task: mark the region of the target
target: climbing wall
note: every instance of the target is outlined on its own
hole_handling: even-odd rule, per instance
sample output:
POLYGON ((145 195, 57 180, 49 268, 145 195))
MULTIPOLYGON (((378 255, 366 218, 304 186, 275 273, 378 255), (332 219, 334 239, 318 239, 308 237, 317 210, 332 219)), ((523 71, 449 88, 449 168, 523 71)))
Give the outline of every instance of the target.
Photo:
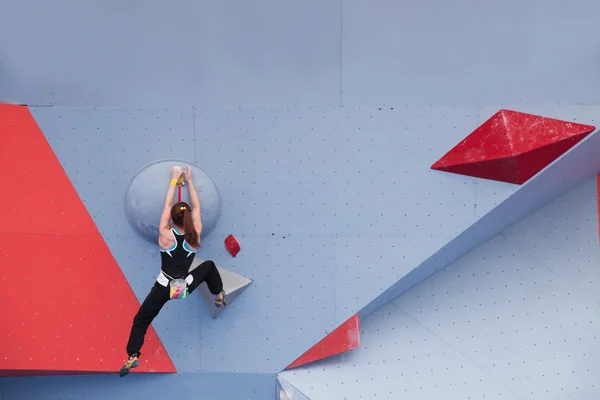
POLYGON ((97 400, 124 398, 134 395, 144 399, 161 399, 166 395, 175 393, 182 398, 204 400, 227 399, 276 399, 276 376, 272 374, 234 374, 208 373, 204 374, 181 372, 177 374, 162 375, 130 374, 125 379, 115 375, 52 377, 5 378, 0 389, 5 397, 0 396, 2 400, 26 399, 31 400, 62 400, 66 398, 81 399, 99 399, 97 400))
POLYGON ((154 324, 180 371, 273 373, 282 370, 339 325, 476 220, 475 209, 483 214, 515 190, 507 184, 430 171, 431 163, 479 123, 477 108, 402 109, 388 108, 333 109, 327 108, 194 111, 164 110, 156 116, 153 110, 36 108, 34 114, 89 209, 96 218, 107 241, 138 297, 144 299, 159 266, 155 247, 139 239, 126 220, 117 193, 124 193, 129 177, 149 161, 174 156, 175 148, 187 148, 177 157, 196 161, 216 182, 223 201, 223 214, 215 230, 204 241, 202 258, 213 258, 220 266, 254 280, 253 284, 220 319, 213 320, 198 303, 169 304, 154 324), (234 258, 224 251, 223 238, 232 232, 239 238, 243 250, 234 258), (434 142, 420 140, 432 132, 443 132, 448 125, 453 127, 434 142), (92 153, 94 162, 72 155, 92 153), (126 173, 106 173, 105 164, 126 173), (135 157, 142 149, 132 143, 143 142, 144 157, 135 157), (185 329, 173 329, 177 321, 184 321, 185 329), (227 342, 240 342, 235 348, 222 345, 227 342), (365 267, 375 255, 378 264, 365 267), (160 132, 169 132, 168 145, 160 132), (403 265, 394 265, 399 256, 404 260, 403 265), (408 186, 408 176, 417 184, 408 186), (449 185, 461 188, 449 192, 449 185), (397 216, 398 206, 405 211, 397 216), (396 130, 407 132, 398 137, 396 130), (366 284, 369 291, 360 290, 366 284))
MULTIPOLYGON (((140 301, 153 282, 159 264, 155 248, 130 229, 116 194, 125 192, 130 175, 155 159, 172 157, 179 147, 187 149, 179 157, 196 161, 215 179, 222 195, 224 212, 216 230, 203 242, 203 258, 211 258, 224 267, 255 281, 220 318, 213 320, 200 301, 169 304, 153 324, 180 373, 242 373, 251 380, 254 375, 280 372, 365 304, 464 229, 513 193, 515 188, 506 184, 431 171, 427 166, 481 122, 482 110, 446 108, 405 110, 377 108, 346 110, 219 110, 205 114, 190 110, 143 110, 52 107, 32 109, 34 115, 102 233, 140 301), (225 251, 222 239, 233 231, 243 247, 235 260, 225 251), (457 128, 434 143, 418 139, 451 124, 457 128), (408 134, 401 139, 387 133, 391 125, 419 135, 412 139, 408 134), (255 139, 236 134, 241 128, 264 133, 255 139), (411 187, 392 170, 419 178, 411 187), (161 132, 178 132, 179 138, 171 136, 166 143, 161 132), (353 128, 355 135, 335 134, 353 128), (456 187, 448 196, 448 181, 456 187), (395 218, 398 206, 406 212, 395 218), (353 165, 353 169, 341 169, 337 165, 353 165), (404 260, 398 271, 397 259, 404 260), (237 342, 236 348, 223 345, 237 342)), ((568 115, 592 122, 593 109, 582 107, 553 110, 555 116, 568 115)))
MULTIPOLYGON (((434 171, 429 167, 500 107, 594 125, 599 103, 595 19, 600 7, 594 0, 539 5, 515 0, 493 1, 483 7, 475 0, 463 0, 451 5, 429 0, 417 4, 385 0, 293 1, 217 2, 184 0, 175 5, 156 0, 121 3, 63 1, 59 5, 29 0, 4 5, 0 14, 0 101, 27 103, 55 154, 138 301, 144 300, 160 266, 156 247, 141 238, 127 225, 122 198, 132 176, 146 164, 169 157, 195 161, 215 180, 223 198, 223 215, 217 227, 204 241, 201 256, 254 281, 227 310, 214 320, 198 295, 195 300, 168 304, 152 325, 179 373, 128 376, 124 382, 111 376, 1 379, 2 400, 75 397, 97 400, 141 393, 149 400, 171 395, 176 387, 188 398, 276 398, 276 376, 368 303, 370 314, 412 285, 395 285, 460 233, 482 219, 516 192, 514 185, 434 171), (234 259, 224 249, 223 238, 234 233, 241 243, 241 253, 234 259)), ((538 186, 537 196, 556 195, 574 181, 555 179, 552 184, 538 186)), ((440 258, 439 267, 475 242, 466 240, 440 258)), ((595 167, 587 156, 580 171, 554 178, 589 173, 595 167)))
POLYGON ((39 105, 166 108, 193 105, 207 109, 227 107, 362 106, 393 105, 397 107, 508 104, 597 104, 600 100, 598 66, 593 55, 597 45, 595 24, 600 5, 596 0, 553 1, 540 7, 538 3, 515 0, 490 0, 484 4, 477 0, 458 0, 458 4, 431 0, 369 0, 241 1, 180 0, 176 6, 160 0, 126 3, 85 3, 75 0, 63 0, 57 4, 36 0, 23 0, 4 4, 0 16, 1 57, 0 62, 0 99, 39 105), (23 26, 20 16, 27 16, 27 30, 23 26))
POLYGON ((281 376, 312 400, 335 398, 340 399, 397 398, 402 397, 427 399, 448 398, 546 399, 551 398, 591 399, 600 396, 596 378, 600 370, 598 337, 592 327, 600 324, 597 287, 600 282, 599 262, 600 258, 597 236, 597 179, 592 178, 475 250, 430 279, 380 309, 361 323, 361 347, 349 353, 309 366, 282 372, 281 376))

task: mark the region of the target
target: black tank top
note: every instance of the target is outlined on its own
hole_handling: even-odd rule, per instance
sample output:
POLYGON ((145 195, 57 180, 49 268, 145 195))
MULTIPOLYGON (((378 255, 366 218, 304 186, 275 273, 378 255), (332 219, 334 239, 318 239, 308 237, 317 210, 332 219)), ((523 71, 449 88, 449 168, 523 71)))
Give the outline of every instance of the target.
POLYGON ((171 232, 175 240, 175 244, 167 249, 160 249, 161 253, 161 270, 171 278, 182 278, 188 275, 189 269, 195 257, 196 251, 185 241, 185 237, 175 228, 171 228, 171 232))

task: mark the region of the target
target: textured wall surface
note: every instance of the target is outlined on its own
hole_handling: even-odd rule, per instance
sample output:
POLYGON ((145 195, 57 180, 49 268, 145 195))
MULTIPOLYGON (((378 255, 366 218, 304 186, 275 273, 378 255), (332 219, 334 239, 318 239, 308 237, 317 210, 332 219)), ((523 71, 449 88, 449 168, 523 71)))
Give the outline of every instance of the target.
MULTIPOLYGON (((97 400, 141 393, 149 400, 162 398, 176 387, 187 398, 275 399, 275 374, 346 319, 515 192, 516 186, 431 171, 428 166, 501 107, 592 124, 596 124, 599 104, 595 17, 600 8, 596 1, 492 1, 483 5, 474 0, 409 2, 341 0, 227 2, 183 1, 174 5, 154 0, 122 3, 60 1, 52 4, 28 0, 0 5, 0 99, 32 105, 32 111, 140 301, 145 297, 159 269, 158 249, 138 236, 127 223, 122 202, 130 178, 143 166, 166 157, 196 161, 215 181, 222 197, 223 216, 204 242, 200 256, 255 281, 218 319, 211 319, 199 297, 167 305, 153 324, 180 373, 162 376, 26 378, 0 380, 0 400, 81 398, 97 400), (239 238, 242 250, 234 260, 224 251, 223 238, 231 232, 239 238)), ((552 241, 539 238, 566 230, 530 222, 510 230, 371 316, 364 324, 363 348, 337 359, 325 371, 299 370, 288 380, 312 399, 323 398, 342 381, 331 371, 346 371, 349 378, 365 372, 341 362, 347 356, 376 369, 370 381, 360 381, 363 397, 397 395, 400 381, 415 398, 437 398, 436 386, 460 398, 480 398, 482 394, 536 398, 545 386, 550 398, 591 398, 594 366, 581 353, 590 340, 583 320, 571 319, 569 335, 581 337, 581 344, 566 342, 560 326, 545 330, 545 319, 530 319, 526 329, 546 334, 544 347, 528 335, 521 345, 478 359, 487 338, 468 338, 469 321, 477 320, 476 330, 499 333, 497 325, 484 325, 499 315, 512 327, 512 304, 499 308, 482 288, 490 278, 495 288, 505 279, 528 298, 553 292, 552 302, 571 304, 574 294, 586 304, 594 289, 567 292, 556 289, 565 283, 585 286, 591 272, 568 273, 594 255, 592 248, 544 248, 552 241), (475 268, 487 253, 508 258, 514 248, 517 256, 505 265, 509 273, 496 273, 505 264, 496 260, 483 275, 455 277, 449 270, 475 268), (521 266, 542 270, 530 257, 542 260, 554 280, 520 283, 521 266), (541 378, 534 354, 562 341, 558 359, 543 364, 551 370, 541 378), (426 291, 442 297, 445 280, 452 282, 453 295, 442 302, 447 312, 436 313, 426 291), (528 357, 526 367, 513 368, 515 356, 528 357), (403 340, 396 338, 397 326, 407 326, 403 340), (478 316, 452 313, 467 308, 478 316), (441 374, 440 363, 454 373, 441 374), (399 347, 383 347, 393 339, 399 347), (548 373, 562 374, 550 381, 548 373)), ((571 224, 572 234, 597 246, 597 222, 594 236, 571 224)), ((551 315, 552 301, 530 306, 551 315)), ((377 303, 372 312, 400 293, 391 291, 377 303)), ((573 304, 574 314, 585 319, 585 312, 573 304)))
POLYGON ((4 397, 0 396, 4 400, 26 399, 31 400, 63 400, 67 398, 78 399, 93 399, 104 400, 129 397, 144 399, 161 399, 168 395, 197 400, 242 399, 275 399, 276 391, 276 379, 274 374, 225 374, 213 373, 203 374, 182 372, 176 375, 159 375, 130 374, 125 380, 116 375, 56 377, 12 378, 6 378, 1 388, 4 397))
POLYGON ((167 110, 155 114, 155 110, 71 108, 35 108, 33 113, 141 301, 153 283, 159 263, 155 246, 143 242, 125 219, 122 198, 133 173, 151 160, 175 156, 196 161, 215 181, 222 196, 223 214, 217 226, 203 242, 202 258, 213 258, 221 266, 255 280, 251 288, 218 320, 209 320, 200 303, 169 304, 155 323, 180 371, 241 372, 276 373, 354 313, 476 220, 475 210, 489 210, 514 190, 510 185, 473 179, 428 170, 432 160, 467 130, 477 126, 477 110, 420 109, 395 111, 323 108, 293 111, 284 109, 214 111, 210 112, 167 110), (241 241, 242 251, 234 260, 223 250, 223 237, 233 232, 241 241), (437 119, 441 130, 449 118, 456 127, 433 142, 422 140, 437 119), (396 135, 391 128, 407 128, 397 123, 410 124, 413 134, 396 135), (185 325, 185 329, 173 328, 176 320, 185 325), (227 342, 237 343, 236 347, 225 346, 227 342))
POLYGON ((462 0, 450 3, 442 0, 308 0, 300 3, 290 0, 259 0, 249 3, 239 0, 224 2, 183 0, 174 5, 159 0, 118 2, 63 0, 57 3, 25 0, 2 3, 0 17, 0 79, 3 97, 31 104, 174 107, 194 104, 200 107, 247 106, 422 105, 528 104, 597 104, 600 99, 598 92, 596 18, 600 5, 595 0, 527 0, 493 0, 483 3, 478 0, 462 0))
POLYGON ((600 397, 596 377, 600 369, 600 349, 596 327, 600 322, 596 288, 600 282, 600 250, 597 237, 598 210, 596 178, 587 181, 520 222, 373 314, 363 321, 361 348, 316 364, 280 373, 283 377, 312 400, 327 399, 413 398, 482 399, 591 399, 600 397))

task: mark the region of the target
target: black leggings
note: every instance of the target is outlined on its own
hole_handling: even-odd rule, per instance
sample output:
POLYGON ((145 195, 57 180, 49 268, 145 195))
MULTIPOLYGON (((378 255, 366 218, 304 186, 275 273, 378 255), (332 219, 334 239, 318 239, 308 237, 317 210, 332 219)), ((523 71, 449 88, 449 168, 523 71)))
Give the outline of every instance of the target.
MULTIPOLYGON (((126 350, 129 356, 136 354, 141 355, 140 351, 143 345, 146 333, 149 326, 165 304, 170 300, 169 295, 170 291, 169 286, 165 287, 156 282, 142 304, 138 312, 134 317, 129 339, 126 350)), ((190 295, 202 282, 206 282, 209 289, 212 294, 217 295, 223 290, 223 284, 219 273, 214 262, 209 260, 202 263, 190 273, 193 277, 192 284, 187 288, 190 295)))

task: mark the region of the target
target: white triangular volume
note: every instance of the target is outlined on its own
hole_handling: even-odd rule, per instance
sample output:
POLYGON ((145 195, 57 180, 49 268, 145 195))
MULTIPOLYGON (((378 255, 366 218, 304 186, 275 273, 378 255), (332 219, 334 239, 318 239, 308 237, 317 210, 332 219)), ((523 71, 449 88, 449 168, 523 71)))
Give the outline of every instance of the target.
POLYGON ((297 389, 284 379, 278 375, 277 379, 278 385, 278 400, 310 400, 309 398, 297 389))
MULTIPOLYGON (((226 308, 231 305, 231 302, 241 294, 252 282, 252 280, 217 266, 223 282, 223 288, 226 294, 226 300, 227 306, 215 307, 215 296, 209 290, 205 282, 200 285, 198 289, 205 302, 212 317, 215 318, 226 308)), ((190 268, 190 272, 204 261, 196 258, 190 268)))
POLYGON ((285 391, 283 388, 283 386, 279 377, 277 379, 277 400, 290 400, 285 391))

